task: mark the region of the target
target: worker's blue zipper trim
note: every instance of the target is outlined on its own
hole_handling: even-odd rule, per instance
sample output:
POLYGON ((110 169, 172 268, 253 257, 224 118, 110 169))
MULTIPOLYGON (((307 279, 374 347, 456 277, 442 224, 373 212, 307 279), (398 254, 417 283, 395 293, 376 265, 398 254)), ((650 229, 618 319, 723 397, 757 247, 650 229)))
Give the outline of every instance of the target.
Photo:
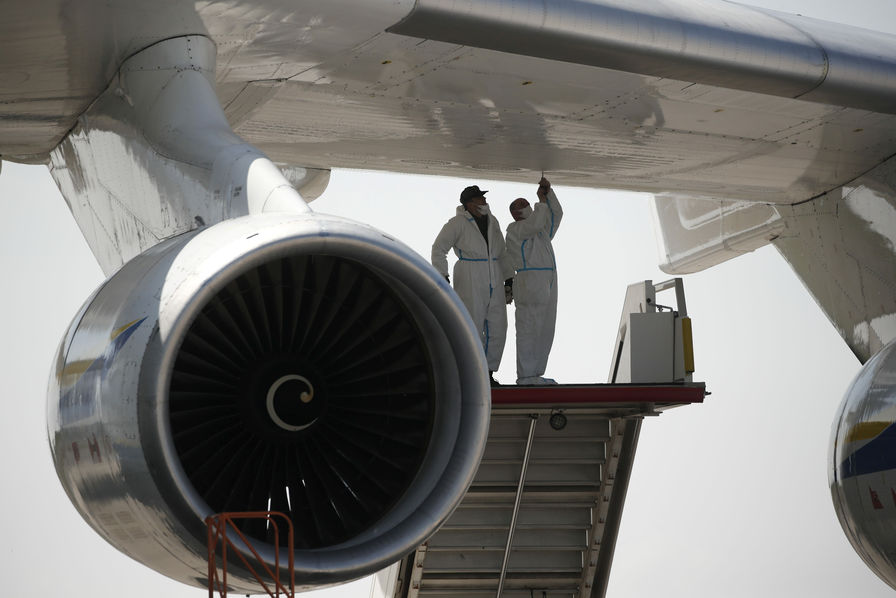
POLYGON ((555 221, 554 217, 554 213, 549 200, 548 200, 547 204, 551 215, 551 223, 549 235, 549 238, 552 239, 554 235, 554 225, 555 227, 554 221, 555 221))
MULTIPOLYGON (((470 258, 464 257, 461 250, 458 250, 458 259, 464 261, 485 262, 490 260, 488 258, 470 258)), ((499 259, 494 257, 493 258, 489 258, 493 261, 497 261, 499 259)))
POLYGON ((556 267, 528 267, 526 258, 525 253, 525 246, 529 239, 525 239, 521 245, 521 255, 523 267, 517 270, 517 272, 530 271, 553 271, 556 267))

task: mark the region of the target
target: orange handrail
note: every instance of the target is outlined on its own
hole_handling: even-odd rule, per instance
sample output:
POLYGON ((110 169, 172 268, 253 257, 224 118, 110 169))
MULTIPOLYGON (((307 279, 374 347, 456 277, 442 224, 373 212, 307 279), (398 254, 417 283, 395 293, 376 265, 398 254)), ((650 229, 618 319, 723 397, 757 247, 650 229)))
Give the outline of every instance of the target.
POLYGON ((282 591, 284 598, 294 598, 295 590, 294 555, 294 532, 292 522, 283 512, 246 512, 222 513, 210 516, 205 520, 208 528, 208 560, 209 598, 213 598, 216 588, 221 598, 227 598, 227 550, 228 546, 234 549, 235 553, 269 596, 279 598, 282 591), (238 519, 265 519, 274 530, 275 557, 274 572, 261 558, 250 542, 233 522, 238 519), (282 518, 287 522, 288 566, 290 574, 289 587, 285 587, 280 581, 279 540, 279 528, 275 518, 282 518), (228 526, 252 554, 269 580, 273 582, 273 592, 268 586, 247 558, 233 542, 228 535, 228 526), (216 555, 219 542, 221 546, 221 579, 218 578, 216 555))

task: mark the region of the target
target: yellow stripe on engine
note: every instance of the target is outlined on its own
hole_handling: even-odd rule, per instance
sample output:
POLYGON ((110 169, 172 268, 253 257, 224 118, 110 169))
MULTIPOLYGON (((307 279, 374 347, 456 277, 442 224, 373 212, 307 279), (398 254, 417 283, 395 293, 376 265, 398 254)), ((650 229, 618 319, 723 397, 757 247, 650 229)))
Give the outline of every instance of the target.
POLYGON ((110 335, 110 340, 113 340, 122 333, 129 328, 139 321, 139 319, 136 319, 112 331, 110 335))
POLYGON ((849 431, 845 439, 846 443, 871 439, 877 436, 893 423, 884 421, 872 421, 868 422, 861 422, 853 426, 849 431))
POLYGON ((73 376, 76 378, 80 378, 87 370, 93 362, 93 360, 77 360, 79 361, 70 362, 66 364, 61 374, 62 378, 65 378, 73 376))

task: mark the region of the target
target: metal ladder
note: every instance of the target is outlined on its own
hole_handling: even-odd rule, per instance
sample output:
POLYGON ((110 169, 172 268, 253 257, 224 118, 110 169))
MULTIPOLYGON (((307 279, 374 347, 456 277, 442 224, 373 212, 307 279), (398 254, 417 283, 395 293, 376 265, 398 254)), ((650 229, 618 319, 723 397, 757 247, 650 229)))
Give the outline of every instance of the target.
POLYGON ((221 598, 227 598, 227 582, 228 548, 237 556, 242 565, 252 574, 266 593, 273 598, 294 598, 295 592, 294 551, 294 532, 292 522, 284 513, 269 511, 262 512, 235 512, 215 514, 205 519, 208 530, 208 582, 209 598, 213 598, 216 591, 221 598), (287 527, 288 566, 289 576, 288 582, 281 583, 280 574, 279 550, 275 550, 275 561, 273 570, 262 559, 249 540, 233 521, 246 519, 263 519, 274 531, 274 545, 279 547, 280 533, 279 519, 285 520, 287 527), (255 565, 246 557, 245 551, 254 555, 255 565), (220 578, 218 574, 218 548, 220 548, 220 578))

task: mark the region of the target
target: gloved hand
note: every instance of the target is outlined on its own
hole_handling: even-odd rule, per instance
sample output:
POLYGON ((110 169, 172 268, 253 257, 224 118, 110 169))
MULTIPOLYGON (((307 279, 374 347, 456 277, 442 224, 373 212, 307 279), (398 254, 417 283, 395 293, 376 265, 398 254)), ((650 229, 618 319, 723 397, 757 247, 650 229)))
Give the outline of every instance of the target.
POLYGON ((539 186, 537 191, 537 195, 540 201, 545 202, 547 201, 547 194, 550 190, 551 186, 550 182, 543 176, 539 182, 539 186))
POLYGON ((504 287, 505 297, 505 303, 508 304, 512 303, 513 297, 512 288, 513 280, 514 279, 510 278, 505 281, 504 287))

